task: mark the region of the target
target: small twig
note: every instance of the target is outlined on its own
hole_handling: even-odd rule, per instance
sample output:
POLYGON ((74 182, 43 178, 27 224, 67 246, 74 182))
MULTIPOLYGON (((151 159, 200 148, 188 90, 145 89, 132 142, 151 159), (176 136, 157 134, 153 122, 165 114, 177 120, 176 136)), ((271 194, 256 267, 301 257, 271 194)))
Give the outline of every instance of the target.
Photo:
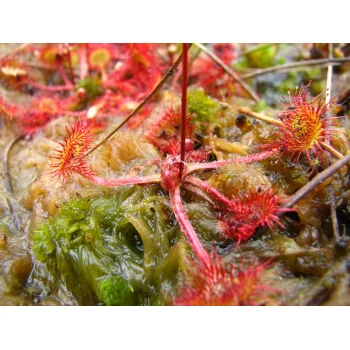
POLYGON ((242 79, 254 78, 255 77, 279 71, 286 69, 298 67, 316 66, 319 65, 328 64, 335 65, 350 62, 350 58, 349 57, 345 57, 343 58, 334 58, 307 60, 280 65, 263 69, 258 69, 253 72, 242 75, 242 79))
MULTIPOLYGON (((328 65, 327 73, 326 92, 326 96, 325 103, 326 105, 330 103, 331 94, 332 80, 333 69, 331 65, 328 65)), ((333 44, 331 43, 329 43, 328 48, 329 50, 328 57, 330 61, 333 57, 333 44)))
MULTIPOLYGON (((160 89, 165 83, 174 73, 177 67, 178 67, 182 60, 182 52, 176 61, 171 67, 161 80, 157 85, 150 93, 132 112, 112 131, 101 141, 93 148, 85 155, 87 155, 91 154, 94 151, 110 138, 136 114, 137 114, 140 109, 145 105, 157 94, 160 89)), ((190 46, 192 44, 189 44, 189 48, 190 46)))
MULTIPOLYGON (((13 187, 11 181, 11 177, 8 164, 9 160, 9 155, 12 148, 16 143, 24 137, 24 135, 20 135, 11 141, 6 147, 4 151, 3 161, 4 177, 4 182, 6 191, 11 194, 13 193, 13 187)), ((13 216, 13 220, 16 228, 19 232, 20 228, 20 222, 15 210, 11 202, 6 198, 10 211, 13 216)))
POLYGON ((319 141, 319 143, 323 148, 329 152, 335 157, 339 159, 341 159, 343 156, 343 154, 342 154, 336 150, 330 145, 322 141, 319 141))
POLYGON ((293 195, 289 197, 289 198, 282 206, 286 208, 291 208, 309 193, 316 188, 322 183, 335 173, 344 166, 350 162, 350 155, 346 155, 332 164, 332 165, 317 175, 309 182, 305 186, 300 189, 293 195))
POLYGON ((243 81, 241 77, 229 67, 219 58, 213 53, 209 50, 203 45, 198 43, 194 44, 203 51, 215 62, 229 75, 246 91, 251 98, 257 102, 260 100, 259 96, 250 88, 248 84, 243 81))
MULTIPOLYGON (((331 217, 333 232, 334 236, 337 241, 340 239, 339 230, 339 226, 337 218, 336 209, 335 192, 332 184, 331 183, 328 187, 329 198, 330 204, 331 217)), ((330 103, 331 95, 332 81, 333 67, 329 64, 327 71, 326 93, 326 97, 325 101, 326 105, 330 103)), ((331 59, 333 58, 333 44, 329 42, 328 48, 329 52, 328 53, 328 58, 331 59)), ((326 140, 325 144, 330 147, 330 140, 326 140)), ((327 159, 327 165, 329 165, 329 161, 327 159)), ((329 114, 329 112, 326 113, 329 114)))
POLYGON ((5 188, 7 192, 12 193, 13 193, 13 189, 11 179, 11 177, 8 164, 9 156, 11 150, 14 145, 20 140, 24 137, 24 135, 20 135, 12 140, 6 147, 4 150, 3 166, 4 170, 4 178, 5 188))
POLYGON ((252 117, 274 125, 279 127, 283 127, 283 122, 261 114, 259 113, 254 112, 248 108, 246 107, 233 107, 239 112, 248 115, 252 117))
MULTIPOLYGON (((197 59, 202 50, 198 48, 196 52, 194 53, 189 61, 188 66, 188 71, 190 71, 190 69, 195 60, 197 59)), ((179 80, 180 82, 181 74, 176 74, 178 75, 174 76, 173 83, 174 84, 178 82, 179 80)))
POLYGON ((334 237, 335 237, 336 241, 340 240, 339 227, 336 211, 337 206, 336 205, 335 196, 335 192, 332 184, 331 183, 328 187, 329 198, 330 204, 330 208, 332 225, 334 237))
POLYGON ((21 51, 26 48, 26 47, 30 45, 30 43, 26 43, 22 44, 18 46, 6 53, 0 57, 0 61, 8 57, 9 56, 13 55, 21 51))

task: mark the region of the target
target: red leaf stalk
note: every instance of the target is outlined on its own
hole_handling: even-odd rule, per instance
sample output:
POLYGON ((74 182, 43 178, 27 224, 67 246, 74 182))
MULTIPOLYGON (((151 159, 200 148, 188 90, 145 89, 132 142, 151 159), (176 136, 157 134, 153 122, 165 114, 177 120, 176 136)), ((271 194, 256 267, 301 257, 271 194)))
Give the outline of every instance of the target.
POLYGON ((198 163, 188 164, 186 168, 185 177, 193 172, 200 170, 216 169, 225 165, 235 163, 251 163, 259 161, 273 156, 278 153, 278 149, 274 148, 274 149, 242 157, 238 157, 226 160, 221 160, 212 162, 204 163, 198 163))
POLYGON ((209 270, 212 265, 211 258, 202 245, 199 239, 192 226, 183 206, 181 199, 179 186, 178 185, 171 191, 169 191, 169 195, 171 200, 171 203, 174 209, 175 216, 180 225, 182 231, 185 235, 197 257, 203 265, 209 270))

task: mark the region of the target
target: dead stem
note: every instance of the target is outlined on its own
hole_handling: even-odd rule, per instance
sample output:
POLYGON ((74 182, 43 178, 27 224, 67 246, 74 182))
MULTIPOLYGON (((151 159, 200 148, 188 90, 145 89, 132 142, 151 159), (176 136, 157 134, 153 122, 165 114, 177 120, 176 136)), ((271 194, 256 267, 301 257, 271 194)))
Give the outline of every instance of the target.
POLYGON ((281 127, 283 126, 283 123, 280 121, 267 116, 263 115, 259 113, 254 112, 248 108, 246 107, 233 107, 239 112, 245 114, 252 117, 263 121, 276 126, 281 127))
MULTIPOLYGON (((192 55, 188 63, 188 71, 190 71, 190 69, 195 60, 197 59, 202 50, 199 47, 196 52, 192 55)), ((180 81, 181 75, 182 74, 177 74, 174 78, 173 83, 176 83, 180 81)))
MULTIPOLYGON (((339 230, 339 226, 337 218, 336 209, 335 192, 332 184, 329 184, 328 189, 330 205, 331 217, 333 232, 334 236, 337 241, 340 239, 339 230)), ((333 67, 329 64, 327 71, 326 94, 326 99, 325 101, 326 105, 330 103, 331 95, 332 81, 333 67)), ((329 42, 328 47, 328 58, 331 59, 333 58, 333 44, 329 42)), ((326 140, 325 144, 330 147, 330 140, 326 140)), ((329 165, 329 160, 327 160, 327 165, 329 165)), ((331 114, 328 111, 327 114, 331 114)))
POLYGON ((335 173, 344 166, 346 166, 350 161, 350 155, 346 155, 332 164, 332 165, 317 175, 309 182, 303 187, 297 191, 294 195, 290 196, 288 200, 282 206, 286 208, 291 208, 309 193, 316 188, 322 183, 335 173))
POLYGON ((328 187, 329 196, 330 206, 331 216, 333 232, 336 241, 339 241, 341 237, 340 238, 339 230, 339 226, 336 211, 336 209, 335 192, 332 184, 331 183, 328 187))
POLYGON ((285 64, 267 68, 263 69, 258 69, 253 72, 242 75, 242 79, 246 79, 253 78, 258 76, 276 72, 291 68, 292 69, 298 67, 304 67, 321 65, 325 64, 336 65, 343 64, 349 62, 350 62, 350 58, 349 57, 346 57, 342 58, 334 58, 320 59, 308 60, 290 63, 285 64))
POLYGON ((341 159, 343 156, 343 154, 342 154, 336 150, 330 145, 322 141, 319 141, 319 143, 321 146, 335 157, 338 159, 341 159))
MULTIPOLYGON (((132 112, 112 131, 101 141, 93 148, 85 155, 87 155, 91 154, 94 151, 110 138, 136 114, 137 114, 139 110, 147 104, 158 92, 168 79, 172 76, 182 60, 182 52, 179 57, 160 81, 150 93, 132 112)), ((191 44, 189 44, 188 48, 190 48, 191 44)))
MULTIPOLYGON (((4 150, 3 163, 4 174, 4 178, 5 190, 10 194, 14 193, 13 192, 13 188, 11 180, 11 175, 9 169, 9 158, 10 152, 13 146, 20 140, 24 137, 24 135, 20 135, 12 140, 6 147, 4 150)), ((6 197, 6 201, 9 207, 10 211, 13 216, 13 221, 17 230, 19 231, 20 229, 20 222, 15 210, 10 200, 6 197)))
POLYGON ((248 84, 243 81, 241 77, 223 62, 222 62, 220 58, 215 55, 214 53, 207 49, 204 45, 197 43, 194 44, 203 51, 215 62, 229 75, 246 91, 251 98, 257 102, 260 100, 259 96, 250 88, 248 84))

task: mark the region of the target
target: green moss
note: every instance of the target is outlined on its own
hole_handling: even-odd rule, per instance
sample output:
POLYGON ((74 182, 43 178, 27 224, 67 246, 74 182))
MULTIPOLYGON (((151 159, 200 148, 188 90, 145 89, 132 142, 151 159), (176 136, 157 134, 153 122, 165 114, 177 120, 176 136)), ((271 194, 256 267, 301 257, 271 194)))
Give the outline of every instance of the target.
POLYGON ((54 253, 56 248, 53 239, 52 239, 50 230, 49 226, 45 225, 40 225, 33 233, 33 242, 34 240, 33 251, 34 253, 36 258, 40 261, 47 261, 52 254, 54 253))
POLYGON ((193 89, 188 92, 187 101, 187 107, 188 113, 195 115, 193 121, 195 123, 212 123, 217 124, 218 122, 217 117, 217 113, 219 106, 217 101, 207 96, 203 90, 204 89, 193 89))
POLYGON ((123 306, 136 305, 137 300, 134 289, 127 281, 119 276, 111 276, 102 280, 99 286, 98 293, 98 297, 101 302, 105 305, 110 306, 123 306))
POLYGON ((58 213, 45 224, 41 224, 33 233, 33 252, 36 260, 44 263, 52 276, 56 286, 63 285, 74 297, 80 305, 96 305, 99 301, 106 305, 161 305, 165 303, 165 285, 175 285, 177 271, 171 275, 163 273, 168 269, 167 264, 175 265, 172 260, 167 259, 172 248, 178 241, 180 230, 174 223, 168 199, 158 194, 160 188, 156 185, 144 187, 130 186, 117 188, 114 195, 88 199, 80 198, 74 199, 65 204, 58 213))
POLYGON ((276 65, 277 64, 276 59, 276 55, 279 49, 278 45, 262 45, 258 48, 262 48, 259 50, 257 50, 246 55, 246 57, 249 63, 250 67, 259 68, 264 68, 276 65))

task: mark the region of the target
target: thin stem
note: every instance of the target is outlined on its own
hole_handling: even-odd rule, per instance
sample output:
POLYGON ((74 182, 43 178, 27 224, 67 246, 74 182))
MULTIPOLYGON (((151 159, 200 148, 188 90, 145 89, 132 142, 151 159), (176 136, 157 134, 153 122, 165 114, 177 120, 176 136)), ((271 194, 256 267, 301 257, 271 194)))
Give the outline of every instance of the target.
POLYGON ((340 240, 339 227, 336 211, 337 206, 336 205, 335 196, 335 192, 332 184, 331 183, 328 187, 329 198, 330 204, 330 208, 332 225, 333 233, 336 240, 336 241, 340 240))
POLYGON ((241 113, 248 115, 252 117, 274 125, 279 127, 283 127, 283 122, 279 120, 274 119, 270 117, 255 112, 246 107, 235 107, 236 110, 241 113))
POLYGON ((332 164, 332 165, 317 175, 309 182, 305 186, 300 189, 293 195, 289 197, 289 198, 282 206, 286 208, 291 208, 313 190, 344 166, 350 162, 350 155, 346 155, 332 164))
POLYGON ((202 264, 208 268, 210 268, 211 264, 211 258, 202 245, 197 235, 194 230, 188 217, 183 206, 181 199, 179 186, 176 186, 174 190, 169 192, 170 199, 173 207, 175 216, 180 226, 182 231, 186 237, 198 259, 200 260, 202 264))
POLYGON ((182 85, 181 108, 181 133, 180 156, 180 160, 179 179, 183 178, 182 177, 183 170, 185 158, 185 152, 186 130, 186 125, 187 103, 187 92, 188 70, 187 72, 188 64, 188 44, 183 43, 183 49, 182 53, 183 57, 182 64, 182 85))
POLYGON ((268 68, 255 70, 254 72, 249 73, 242 75, 242 79, 244 79, 253 78, 258 76, 275 72, 287 69, 298 67, 317 66, 317 65, 330 64, 335 65, 350 62, 350 58, 348 57, 344 57, 346 58, 333 58, 308 60, 290 63, 285 64, 268 68))
POLYGON ((9 155, 11 150, 16 143, 24 137, 24 135, 20 135, 12 140, 6 147, 4 150, 3 166, 4 172, 4 182, 5 188, 8 193, 13 193, 13 188, 11 180, 11 176, 9 168, 9 155))
MULTIPOLYGON (((333 68, 331 65, 328 65, 327 73, 326 90, 326 95, 325 104, 327 105, 330 103, 331 93, 332 82, 333 68)), ((329 50, 328 55, 328 59, 332 59, 333 57, 333 44, 331 43, 329 43, 328 48, 329 50)))
POLYGON ((338 159, 340 159, 344 157, 343 154, 342 154, 336 150, 330 145, 322 141, 319 141, 319 144, 325 149, 329 152, 335 157, 338 159))
POLYGON ((85 177, 96 184, 99 185, 111 187, 114 187, 126 185, 140 185, 145 184, 160 183, 161 180, 160 175, 152 175, 140 177, 131 177, 111 179, 109 178, 103 178, 98 176, 92 175, 82 175, 85 177))
POLYGON ((148 103, 158 92, 165 83, 174 73, 177 67, 178 67, 182 60, 182 52, 181 54, 165 75, 157 85, 150 93, 132 112, 112 131, 101 141, 93 148, 87 153, 87 155, 93 152, 111 137, 123 126, 136 114, 138 113, 140 109, 148 103))
MULTIPOLYGON (((333 232, 335 239, 338 240, 340 239, 339 230, 339 226, 336 211, 335 192, 332 184, 328 185, 328 190, 330 205, 331 217, 333 232)), ((333 67, 329 64, 327 71, 326 93, 326 97, 325 102, 327 106, 330 103, 332 83, 333 67)), ((328 58, 331 59, 333 58, 333 44, 329 42, 328 47, 328 58)), ((330 147, 330 140, 326 140, 325 146, 326 145, 330 147)), ((329 165, 329 161, 327 159, 327 165, 329 165)), ((331 114, 328 111, 327 114, 331 114)))
POLYGON ((243 81, 241 77, 229 67, 218 57, 212 52, 205 47, 204 45, 197 43, 194 44, 203 51, 215 62, 229 75, 243 88, 252 99, 256 101, 256 102, 260 100, 259 96, 250 88, 248 84, 243 81))
MULTIPOLYGON (((13 189, 11 180, 11 176, 9 168, 9 158, 10 152, 14 145, 20 140, 24 137, 24 135, 20 135, 11 141, 6 147, 4 151, 3 165, 4 173, 4 182, 6 191, 11 194, 13 193, 13 189)), ((15 210, 15 209, 11 202, 7 197, 6 201, 9 207, 10 211, 13 216, 13 221, 15 226, 18 231, 20 230, 20 222, 15 210)))

